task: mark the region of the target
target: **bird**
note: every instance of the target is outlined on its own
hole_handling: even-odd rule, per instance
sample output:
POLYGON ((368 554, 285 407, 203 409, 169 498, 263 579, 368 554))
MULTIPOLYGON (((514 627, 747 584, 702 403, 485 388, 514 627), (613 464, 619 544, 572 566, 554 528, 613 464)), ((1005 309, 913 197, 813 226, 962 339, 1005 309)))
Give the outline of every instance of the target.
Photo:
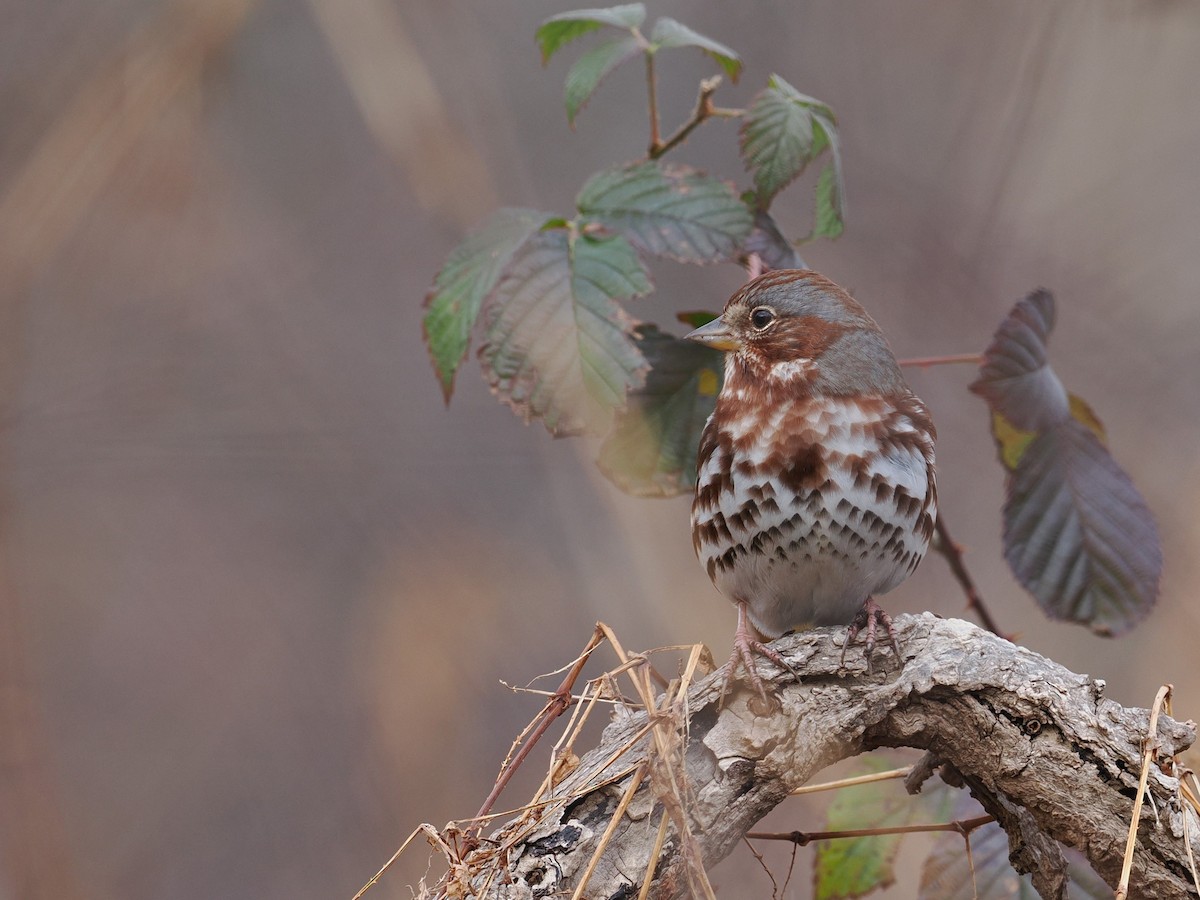
POLYGON ((860 304, 835 283, 810 269, 775 269, 753 279, 732 295, 720 316, 686 335, 688 339, 724 352, 724 380, 700 439, 691 519, 694 550, 717 589, 737 606, 738 621, 721 695, 723 702, 740 663, 759 696, 767 695, 754 661, 755 653, 796 674, 779 653, 765 643, 788 632, 819 626, 850 625, 842 651, 865 629, 865 653, 869 668, 877 624, 885 627, 897 659, 901 655, 892 621, 874 599, 908 579, 927 552, 936 522, 935 427, 928 410, 909 387, 879 326, 860 304))

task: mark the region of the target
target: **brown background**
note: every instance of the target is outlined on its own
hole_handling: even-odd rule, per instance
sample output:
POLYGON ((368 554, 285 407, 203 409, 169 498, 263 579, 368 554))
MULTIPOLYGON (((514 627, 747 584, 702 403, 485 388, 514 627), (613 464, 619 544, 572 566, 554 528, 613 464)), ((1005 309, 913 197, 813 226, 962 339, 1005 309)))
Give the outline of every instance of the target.
MULTIPOLYGON (((444 409, 420 340, 420 301, 440 262, 468 227, 500 203, 565 212, 588 173, 642 153, 646 140, 638 66, 612 77, 569 132, 561 108, 561 80, 574 49, 542 71, 531 35, 539 20, 569 5, 519 0, 210 0, 200 3, 7 0, 0 38, 0 398, 0 633, 2 898, 350 897, 417 823, 471 815, 535 700, 503 689, 568 661, 602 617, 634 648, 703 640, 725 653, 734 616, 692 559, 685 501, 643 502, 616 493, 591 466, 592 445, 553 441, 494 403, 469 362, 450 410, 444 409)), ((1178 712, 1195 716, 1200 682, 1191 650, 1197 623, 1200 286, 1200 15, 1193 3, 1014 0, 715 4, 678 0, 650 5, 732 45, 750 61, 742 84, 717 95, 725 105, 742 105, 774 70, 839 113, 850 199, 847 235, 807 249, 808 262, 850 288, 876 314, 901 356, 979 351, 1012 302, 1037 285, 1057 292, 1061 319, 1051 347, 1063 381, 1093 402, 1166 535, 1167 570, 1158 611, 1128 639, 1112 643, 1044 620, 999 559, 1001 477, 967 367, 912 373, 938 424, 942 507, 1002 625, 1070 667, 1107 678, 1116 700, 1147 706, 1160 681, 1176 683, 1178 712)), ((658 294, 635 311, 662 320, 678 307, 718 307, 742 277, 738 270, 655 265, 658 294)), ((961 593, 936 557, 887 600, 890 609, 962 614, 961 593)), ((668 128, 689 111, 706 64, 697 52, 663 59, 663 110, 668 128)), ((679 156, 728 175, 740 172, 729 123, 704 128, 679 156)), ((743 852, 713 875, 727 896, 770 896, 767 880, 743 852)), ((375 892, 401 898, 426 866, 420 847, 375 892)), ((807 229, 808 184, 787 194, 778 213, 793 234, 807 229)), ((816 827, 819 819, 798 805, 775 814, 778 827, 816 827)), ((807 850, 791 896, 806 897, 807 850)))

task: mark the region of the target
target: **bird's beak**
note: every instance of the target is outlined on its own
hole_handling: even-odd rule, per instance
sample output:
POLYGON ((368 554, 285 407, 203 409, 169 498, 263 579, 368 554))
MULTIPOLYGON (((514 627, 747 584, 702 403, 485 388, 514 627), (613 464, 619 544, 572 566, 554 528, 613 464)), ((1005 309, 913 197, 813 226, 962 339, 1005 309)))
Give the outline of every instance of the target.
POLYGON ((724 321, 722 316, 696 329, 685 336, 686 340, 692 340, 718 350, 725 351, 734 351, 742 349, 742 343, 724 321))

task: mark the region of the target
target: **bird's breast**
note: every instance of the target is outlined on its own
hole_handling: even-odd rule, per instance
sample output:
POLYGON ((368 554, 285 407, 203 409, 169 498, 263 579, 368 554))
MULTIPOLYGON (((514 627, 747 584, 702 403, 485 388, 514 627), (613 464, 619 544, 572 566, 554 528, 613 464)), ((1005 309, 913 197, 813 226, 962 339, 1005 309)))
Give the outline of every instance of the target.
POLYGON ((932 527, 932 443, 916 423, 884 398, 823 398, 792 399, 768 404, 719 404, 705 430, 692 515, 694 544, 698 556, 719 589, 732 599, 745 599, 757 624, 768 636, 809 621, 820 624, 848 621, 868 594, 887 591, 908 576, 925 552, 932 527))

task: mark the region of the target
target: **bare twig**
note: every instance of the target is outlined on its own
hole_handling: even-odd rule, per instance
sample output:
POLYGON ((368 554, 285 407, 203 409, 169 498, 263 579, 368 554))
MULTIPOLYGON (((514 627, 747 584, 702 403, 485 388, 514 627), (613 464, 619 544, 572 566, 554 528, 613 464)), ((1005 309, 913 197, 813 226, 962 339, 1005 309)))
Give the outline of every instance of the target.
POLYGON ((661 146, 660 133, 660 123, 657 102, 657 82, 655 66, 655 55, 651 52, 645 52, 645 59, 646 76, 648 95, 648 104, 650 123, 650 131, 649 154, 651 158, 655 158, 655 149, 661 146))
POLYGON ((952 832, 967 835, 976 828, 995 821, 994 817, 986 814, 969 819, 938 823, 820 832, 748 832, 745 838, 757 840, 789 841, 799 846, 804 846, 814 841, 900 834, 936 832, 952 832))
POLYGON ((747 281, 752 281, 757 278, 763 273, 764 269, 763 261, 760 254, 756 252, 752 252, 747 254, 745 261, 745 265, 747 281))
POLYGON ((552 698, 547 703, 540 714, 538 724, 519 751, 501 771, 491 791, 474 818, 480 819, 486 816, 513 775, 548 728, 573 702, 571 691, 578 677, 591 654, 604 638, 602 629, 598 626, 585 648, 570 669, 552 698))
POLYGON ((744 844, 763 870, 771 882, 772 886, 772 900, 776 900, 779 896, 779 887, 777 882, 763 856, 753 845, 750 841, 750 834, 743 838, 744 844))
POLYGON ((944 512, 939 511, 935 525, 938 540, 934 547, 946 559, 951 571, 962 587, 966 596, 968 608, 976 614, 985 628, 998 636, 1008 638, 1001 630, 983 602, 965 565, 961 547, 952 538, 945 523, 944 512))
POLYGON ((744 110, 719 108, 713 104, 712 97, 723 79, 718 75, 701 81, 697 103, 690 119, 678 128, 670 137, 663 141, 657 140, 657 127, 654 131, 648 153, 649 159, 657 159, 684 141, 693 130, 709 118, 734 118, 744 114, 744 110))
POLYGON ((360 900, 367 891, 374 886, 387 871, 403 853, 418 834, 422 833, 429 826, 418 826, 408 837, 387 861, 360 889, 351 900, 360 900))
POLYGON ((984 357, 980 354, 959 354, 953 355, 898 359, 899 366, 925 368, 939 365, 958 364, 973 364, 978 365, 982 363, 984 357))

